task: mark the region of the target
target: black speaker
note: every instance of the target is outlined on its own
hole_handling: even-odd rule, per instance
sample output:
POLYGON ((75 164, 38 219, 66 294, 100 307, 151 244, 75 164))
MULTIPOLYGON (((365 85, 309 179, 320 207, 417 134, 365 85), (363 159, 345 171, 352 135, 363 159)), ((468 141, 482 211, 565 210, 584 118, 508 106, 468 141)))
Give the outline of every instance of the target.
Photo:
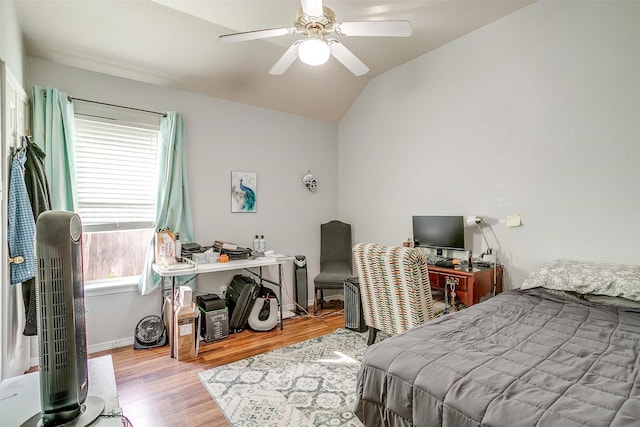
POLYGON ((303 255, 296 255, 294 261, 295 291, 294 302, 296 303, 295 312, 298 314, 306 314, 308 307, 308 287, 306 261, 306 257, 303 255))

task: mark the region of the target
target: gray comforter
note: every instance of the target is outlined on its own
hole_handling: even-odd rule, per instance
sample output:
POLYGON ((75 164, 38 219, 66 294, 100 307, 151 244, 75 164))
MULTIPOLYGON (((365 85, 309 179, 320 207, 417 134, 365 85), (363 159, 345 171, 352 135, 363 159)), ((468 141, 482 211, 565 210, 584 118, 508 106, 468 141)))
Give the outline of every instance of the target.
POLYGON ((640 310, 589 303, 557 296, 540 289, 526 291, 508 291, 486 301, 372 345, 366 353, 358 376, 356 414, 366 426, 603 426, 640 426, 640 310))

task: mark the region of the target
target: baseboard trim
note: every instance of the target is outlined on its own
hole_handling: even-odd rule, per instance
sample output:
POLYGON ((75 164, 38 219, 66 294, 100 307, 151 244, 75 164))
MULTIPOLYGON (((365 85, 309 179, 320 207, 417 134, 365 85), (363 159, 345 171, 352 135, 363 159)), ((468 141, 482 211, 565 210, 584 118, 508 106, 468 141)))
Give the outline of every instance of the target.
POLYGON ((283 318, 286 319, 294 316, 295 305, 293 304, 287 304, 282 307, 283 311, 283 318))
POLYGON ((88 346, 88 353, 90 354, 98 352, 103 351, 109 350, 121 347, 132 346, 134 342, 133 336, 129 337, 123 338, 117 340, 105 342, 103 343, 95 344, 88 346))

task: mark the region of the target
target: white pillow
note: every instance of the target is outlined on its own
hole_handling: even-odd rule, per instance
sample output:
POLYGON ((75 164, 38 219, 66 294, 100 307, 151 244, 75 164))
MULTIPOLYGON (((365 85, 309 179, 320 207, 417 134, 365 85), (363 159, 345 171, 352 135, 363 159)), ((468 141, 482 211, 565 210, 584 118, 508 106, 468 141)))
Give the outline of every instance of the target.
POLYGON ((629 265, 559 260, 541 267, 533 271, 522 285, 520 289, 528 289, 539 287, 550 289, 576 292, 582 294, 606 295, 620 297, 640 302, 640 265, 629 265))

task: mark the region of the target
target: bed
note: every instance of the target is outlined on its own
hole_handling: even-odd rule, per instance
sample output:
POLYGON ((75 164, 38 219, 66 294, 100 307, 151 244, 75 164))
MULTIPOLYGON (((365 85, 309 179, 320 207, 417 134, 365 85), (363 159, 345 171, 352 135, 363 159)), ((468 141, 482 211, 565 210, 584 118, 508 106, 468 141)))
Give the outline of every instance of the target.
POLYGON ((532 273, 520 289, 507 291, 481 303, 437 319, 372 345, 366 352, 357 379, 356 416, 367 426, 640 426, 640 266, 630 266, 560 261, 542 267, 532 273))

